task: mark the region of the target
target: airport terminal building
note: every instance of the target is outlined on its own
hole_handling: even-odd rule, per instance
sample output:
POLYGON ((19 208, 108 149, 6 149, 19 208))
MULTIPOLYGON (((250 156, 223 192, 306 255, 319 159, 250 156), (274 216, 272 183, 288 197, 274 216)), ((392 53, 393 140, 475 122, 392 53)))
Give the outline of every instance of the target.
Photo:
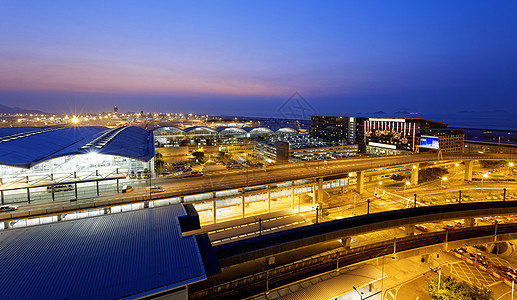
POLYGON ((3 186, 17 183, 52 182, 60 180, 72 180, 76 178, 99 177, 106 177, 112 174, 123 174, 127 176, 140 172, 153 172, 155 151, 153 133, 140 127, 128 126, 110 128, 97 126, 73 127, 57 127, 24 127, 0 128, 0 184, 3 186))

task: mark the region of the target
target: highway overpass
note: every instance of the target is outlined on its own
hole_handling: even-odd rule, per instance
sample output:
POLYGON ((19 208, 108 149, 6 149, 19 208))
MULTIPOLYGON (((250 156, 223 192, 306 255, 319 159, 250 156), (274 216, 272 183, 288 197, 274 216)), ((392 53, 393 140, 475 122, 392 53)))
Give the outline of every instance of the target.
MULTIPOLYGON (((215 252, 222 267, 233 265, 256 259, 272 256, 285 252, 291 251, 314 244, 332 240, 342 239, 346 245, 346 238, 366 233, 401 226, 411 226, 420 223, 436 222, 455 219, 465 219, 466 228, 474 226, 474 217, 517 214, 517 201, 500 201, 495 202, 466 203, 423 207, 389 211, 326 222, 297 228, 214 247, 215 252)), ((449 230, 450 233, 456 230, 449 230)))

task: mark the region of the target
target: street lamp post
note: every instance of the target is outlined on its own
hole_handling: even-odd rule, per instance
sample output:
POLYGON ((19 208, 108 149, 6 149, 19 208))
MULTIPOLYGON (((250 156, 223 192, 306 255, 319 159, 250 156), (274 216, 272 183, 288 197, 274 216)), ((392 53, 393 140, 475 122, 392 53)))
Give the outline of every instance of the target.
MULTIPOLYGON (((381 191, 383 191, 382 186, 382 182, 381 181, 377 184, 379 184, 379 188, 377 188, 381 191)), ((375 193, 377 196, 377 189, 376 187, 375 193)))
POLYGON ((444 188, 443 182, 444 184, 445 180, 446 182, 448 178, 444 176, 444 177, 441 178, 441 188, 444 188))
POLYGON ((353 288, 359 295, 361 300, 363 299, 362 294, 357 290, 355 286, 353 286, 353 288))
MULTIPOLYGON (((384 264, 385 264, 384 260, 386 255, 383 255, 382 260, 382 271, 381 288, 381 300, 383 300, 384 294, 384 288, 383 290, 384 283, 383 285, 384 281, 385 274, 384 271, 384 264)), ((395 257, 391 257, 389 258, 395 259, 395 257)))
POLYGON ((488 174, 484 173, 486 174, 483 174, 482 179, 482 186, 484 186, 484 179, 488 178, 488 174))
POLYGON ((404 197, 405 195, 406 189, 410 184, 410 182, 408 181, 405 182, 404 191, 404 197))

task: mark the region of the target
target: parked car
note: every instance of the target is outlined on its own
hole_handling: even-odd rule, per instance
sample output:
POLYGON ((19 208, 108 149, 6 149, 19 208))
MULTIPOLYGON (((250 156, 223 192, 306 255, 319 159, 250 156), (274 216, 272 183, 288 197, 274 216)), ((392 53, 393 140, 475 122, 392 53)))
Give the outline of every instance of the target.
POLYGON ((230 164, 225 167, 228 169, 240 169, 242 166, 238 164, 230 164))
POLYGON ((63 185, 58 185, 48 186, 47 188, 47 192, 51 193, 53 188, 54 192, 67 191, 69 191, 74 190, 74 186, 71 184, 61 184, 63 185))
POLYGON ((497 267, 496 265, 496 268, 504 272, 512 272, 512 269, 506 266, 502 265, 498 265, 497 267))
POLYGON ((133 191, 133 187, 130 185, 124 185, 122 189, 121 190, 122 193, 128 193, 133 191))
POLYGON ((197 177, 205 175, 201 172, 197 171, 194 171, 190 173, 190 177, 197 177))
POLYGON ((150 188, 150 192, 153 193, 164 192, 165 190, 165 188, 161 186, 153 186, 150 188))

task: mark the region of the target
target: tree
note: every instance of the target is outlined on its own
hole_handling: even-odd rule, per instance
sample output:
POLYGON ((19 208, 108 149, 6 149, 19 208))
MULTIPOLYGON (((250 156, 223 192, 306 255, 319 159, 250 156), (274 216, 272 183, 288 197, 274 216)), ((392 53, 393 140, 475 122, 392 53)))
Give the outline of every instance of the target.
POLYGON ((163 159, 163 155, 161 153, 157 152, 155 156, 155 163, 154 167, 156 172, 161 173, 163 173, 165 170, 165 163, 163 159))
POLYGON ((400 174, 394 174, 396 175, 392 175, 391 178, 392 180, 399 181, 403 181, 405 178, 405 176, 400 174))
POLYGON ((447 170, 442 168, 428 168, 419 171, 419 183, 436 180, 441 178, 449 172, 447 170))
POLYGON ((197 159, 198 163, 202 164, 206 161, 205 152, 204 154, 204 149, 200 149, 192 152, 192 155, 197 159))
POLYGON ((507 162, 504 160, 479 160, 480 166, 485 169, 495 169, 506 166, 507 162))
POLYGON ((476 286, 472 286, 465 282, 459 282, 450 276, 442 276, 441 278, 440 287, 438 287, 438 278, 430 278, 427 282, 426 292, 432 299, 439 300, 488 300, 493 299, 493 292, 485 288, 480 288, 476 286))

